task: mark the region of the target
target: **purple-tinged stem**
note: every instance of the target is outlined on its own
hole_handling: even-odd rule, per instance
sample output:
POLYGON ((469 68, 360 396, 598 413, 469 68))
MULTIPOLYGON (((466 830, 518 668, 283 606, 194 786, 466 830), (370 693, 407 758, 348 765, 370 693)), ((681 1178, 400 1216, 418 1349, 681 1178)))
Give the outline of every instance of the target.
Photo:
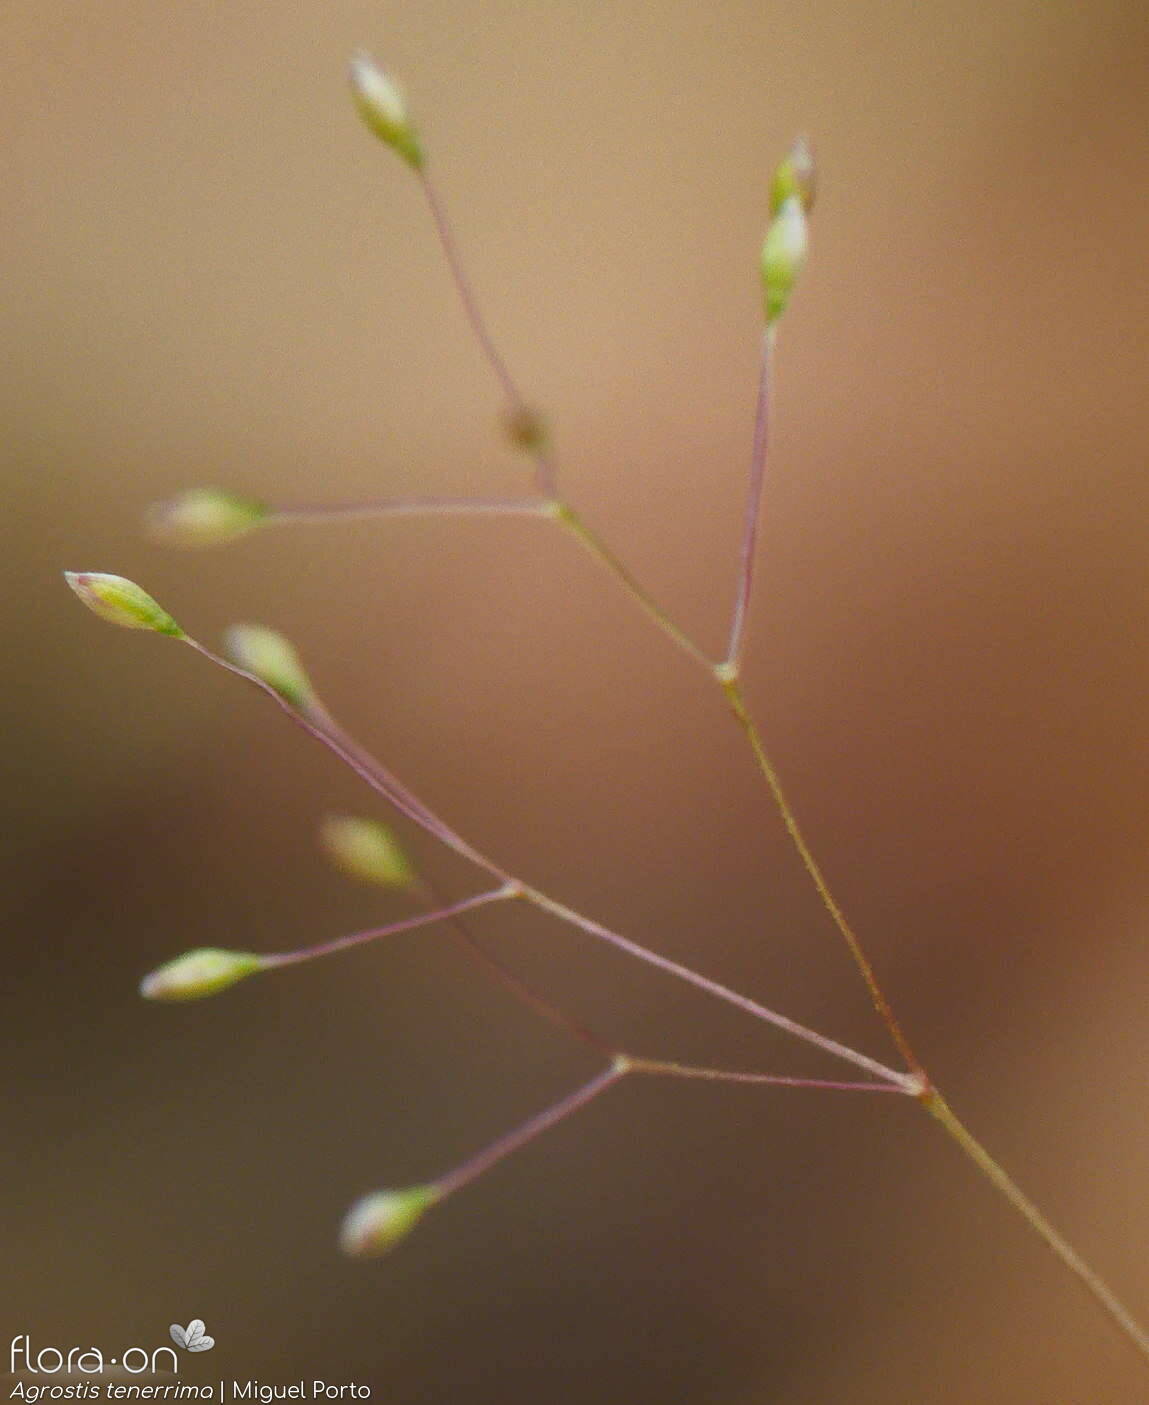
MULTIPOLYGON (((489 330, 467 271, 446 208, 425 168, 418 173, 431 217, 463 309, 486 360, 499 381, 511 412, 529 413, 529 408, 506 362, 497 347, 489 330)), ((543 497, 553 498, 556 488, 556 465, 544 444, 537 444, 531 450, 536 466, 536 484, 543 497)))
MULTIPOLYGON (((615 1059, 619 1053, 593 1031, 542 996, 479 943, 460 916, 454 915, 448 921, 459 945, 466 953, 517 1000, 588 1047, 609 1059, 615 1059)), ((430 907, 438 907, 442 905, 434 887, 428 880, 419 881, 418 890, 430 907)))
POLYGON ((320 958, 336 952, 452 918, 479 907, 518 896, 518 889, 512 885, 504 885, 498 889, 475 895, 443 908, 418 914, 383 926, 346 935, 306 948, 291 952, 261 956, 261 968, 272 969, 320 958))
POLYGON ((344 740, 341 733, 327 730, 328 715, 320 708, 314 719, 295 706, 275 689, 257 676, 216 654, 189 636, 184 636, 184 642, 215 665, 249 683, 274 700, 281 709, 306 732, 330 750, 354 771, 362 780, 403 814, 455 852, 475 863, 493 876, 509 884, 513 879, 434 816, 404 788, 392 789, 387 783, 388 773, 364 753, 359 747, 344 740))
POLYGON ((440 1199, 452 1194, 473 1181, 489 1169, 591 1101, 626 1074, 626 1060, 619 1058, 589 1081, 539 1114, 491 1144, 432 1184, 440 1199))
MULTIPOLYGON (((350 735, 319 700, 313 697, 301 714, 318 729, 326 741, 336 747, 341 758, 353 760, 357 773, 372 784, 409 818, 414 820, 430 833, 442 839, 444 835, 450 835, 456 842, 470 848, 462 838, 448 826, 385 766, 350 735)), ((495 873, 493 868, 483 858, 483 866, 495 873)), ((497 876, 509 877, 501 872, 497 876)))
POLYGON ((710 674, 717 668, 713 660, 679 627, 618 556, 570 504, 551 497, 516 499, 475 499, 415 496, 330 504, 270 504, 260 525, 314 524, 329 521, 368 520, 386 516, 535 517, 559 522, 606 571, 617 579, 629 595, 682 650, 710 674))
POLYGON ((368 519, 384 516, 546 516, 548 504, 535 498, 507 499, 460 498, 425 496, 411 496, 356 502, 270 505, 262 524, 368 519))
POLYGON ((921 1081, 916 1075, 903 1074, 853 1049, 815 1031, 693 970, 642 946, 532 888, 523 887, 522 897, 539 908, 630 955, 680 979, 807 1043, 812 1045, 916 1096, 921 1092, 921 1081))
POLYGON ((764 333, 752 453, 736 595, 728 646, 724 663, 720 666, 727 675, 736 677, 740 667, 749 607, 752 592, 767 456, 773 356, 775 333, 772 327, 764 333))
POLYGON ((716 1082, 849 1092, 868 1092, 910 1094, 910 1089, 903 1085, 883 1081, 847 1082, 735 1071, 678 1064, 674 1062, 627 1056, 628 1071, 640 1074, 674 1077, 716 1082))
POLYGON ((184 641, 207 659, 271 696, 296 723, 340 757, 356 774, 402 813, 454 851, 476 863, 520 897, 565 922, 736 1007, 789 1034, 917 1096, 921 1093, 921 1079, 916 1073, 901 1074, 855 1050, 813 1030, 615 932, 525 884, 487 858, 441 822, 377 762, 346 736, 318 703, 313 716, 299 710, 262 679, 216 655, 194 639, 184 635, 184 641))

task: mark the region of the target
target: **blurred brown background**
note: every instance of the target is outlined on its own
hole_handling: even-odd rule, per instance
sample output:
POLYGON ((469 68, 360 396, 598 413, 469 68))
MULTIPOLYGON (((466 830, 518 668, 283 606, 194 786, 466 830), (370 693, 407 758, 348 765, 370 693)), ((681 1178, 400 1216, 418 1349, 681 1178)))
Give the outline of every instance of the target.
MULTIPOLYGON (((823 172, 812 263, 786 324, 750 688, 801 817, 925 1059, 959 1110, 1142 1317, 1149 1315, 1146 712, 1149 660, 1146 12, 1139 0, 574 3, 217 5, 8 1, 0 15, 6 227, 3 402, 6 515, 5 1260, 0 1332, 48 1343, 160 1343, 168 1322, 203 1315, 219 1346, 183 1378, 366 1380, 381 1401, 850 1403, 1125 1402, 1146 1398, 1146 1371, 1023 1226, 908 1102, 644 1083, 625 1086, 451 1202, 386 1262, 349 1265, 333 1248, 340 1214, 360 1191, 434 1175, 588 1074, 582 1054, 478 979, 434 930, 179 1008, 146 1007, 134 994, 140 973, 190 945, 292 948, 402 911, 328 872, 313 847, 321 812, 372 807, 355 782, 256 699, 161 640, 104 630, 64 592, 60 568, 112 569, 140 580, 204 639, 237 617, 286 628, 343 718, 454 824, 557 897, 885 1059, 884 1038, 713 691, 560 535, 541 523, 394 522, 272 531, 225 551, 184 555, 149 544, 138 529, 147 502, 204 481, 280 499, 516 491, 524 470, 497 435, 495 390, 467 335, 412 180, 358 128, 342 86, 346 54, 366 42, 405 78, 493 327, 531 394, 554 416, 570 494, 689 628, 718 649, 732 589, 759 327, 755 264, 769 172, 797 129, 813 135, 823 172)), ((800 1049, 563 929, 515 912, 476 920, 490 944, 585 1018, 639 1051, 776 1071, 830 1073, 800 1049)), ((475 877, 415 839, 424 866, 459 895, 475 877)))

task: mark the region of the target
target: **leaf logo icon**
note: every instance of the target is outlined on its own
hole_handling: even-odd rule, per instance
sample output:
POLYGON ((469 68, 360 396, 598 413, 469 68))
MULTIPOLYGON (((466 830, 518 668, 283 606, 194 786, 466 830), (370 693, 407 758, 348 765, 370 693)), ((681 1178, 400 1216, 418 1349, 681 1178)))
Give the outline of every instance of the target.
POLYGON ((191 1352, 201 1352, 211 1350, 215 1344, 214 1338, 205 1334, 205 1323, 199 1319, 194 1319, 188 1325, 186 1329, 178 1324, 172 1324, 169 1329, 172 1340, 180 1347, 191 1352))

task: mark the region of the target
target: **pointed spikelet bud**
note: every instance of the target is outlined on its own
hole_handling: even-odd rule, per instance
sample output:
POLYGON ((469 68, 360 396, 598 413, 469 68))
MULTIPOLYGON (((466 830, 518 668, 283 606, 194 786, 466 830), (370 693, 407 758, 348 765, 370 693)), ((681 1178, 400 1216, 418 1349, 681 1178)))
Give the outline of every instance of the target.
POLYGON ((215 488, 197 488, 189 491, 169 501, 154 505, 147 513, 147 525, 152 536, 166 543, 184 547, 204 547, 228 542, 253 531, 267 516, 269 510, 265 504, 235 496, 215 488))
POLYGON ((795 195, 800 199, 804 212, 808 215, 813 208, 816 194, 816 167, 811 149, 805 137, 797 137, 787 156, 777 168, 771 186, 769 203, 771 215, 776 216, 788 198, 795 195))
POLYGON ((281 634, 263 626, 239 623, 229 628, 225 635, 225 651, 231 661, 266 684, 295 708, 303 709, 313 700, 314 694, 310 681, 292 644, 281 634))
POLYGON ((155 600, 132 581, 114 574, 90 572, 64 572, 67 583, 85 605, 102 619, 125 628, 149 630, 177 638, 184 638, 184 632, 175 621, 155 600))
POLYGON ((425 1185, 399 1190, 372 1193, 359 1200, 346 1215, 340 1233, 340 1246, 347 1256, 362 1258, 377 1257, 387 1252, 412 1230, 424 1214, 440 1197, 434 1186, 425 1185))
POLYGON ((261 968, 264 962, 256 954, 206 948, 190 951, 158 968, 143 979, 140 986, 140 994, 147 999, 161 1001, 183 1001, 202 998, 224 990, 261 968))
POLYGON ((374 820, 348 816, 329 816, 322 823, 320 834, 322 844, 330 858, 345 874, 363 881, 394 889, 409 889, 417 882, 417 873, 390 828, 374 820))
POLYGON ((791 195, 786 198, 769 226, 762 249, 761 261, 766 325, 771 329, 784 312, 804 265, 808 249, 807 219, 799 195, 791 195))
POLYGON ((405 98, 398 84, 365 51, 359 51, 352 58, 349 67, 349 79, 355 104, 367 127, 386 144, 396 151, 413 169, 420 170, 424 163, 424 156, 418 136, 411 122, 405 98))

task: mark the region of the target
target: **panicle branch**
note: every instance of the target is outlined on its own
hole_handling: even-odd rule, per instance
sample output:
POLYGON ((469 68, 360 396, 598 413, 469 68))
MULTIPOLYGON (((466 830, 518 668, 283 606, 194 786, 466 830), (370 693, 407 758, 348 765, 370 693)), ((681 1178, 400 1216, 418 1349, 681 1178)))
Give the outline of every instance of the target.
POLYGON ((466 898, 442 908, 427 911, 377 927, 339 937, 299 950, 265 956, 260 960, 263 969, 273 969, 321 958, 354 947, 448 920, 484 906, 509 900, 519 895, 517 889, 509 884, 466 898))
POLYGON ((145 998, 162 1001, 190 1000, 209 996, 228 988, 249 975, 317 959, 340 951, 453 918, 479 907, 518 896, 517 890, 505 886, 479 894, 450 905, 377 927, 346 935, 294 951, 259 955, 213 948, 191 951, 167 963, 144 977, 139 990, 145 998))

